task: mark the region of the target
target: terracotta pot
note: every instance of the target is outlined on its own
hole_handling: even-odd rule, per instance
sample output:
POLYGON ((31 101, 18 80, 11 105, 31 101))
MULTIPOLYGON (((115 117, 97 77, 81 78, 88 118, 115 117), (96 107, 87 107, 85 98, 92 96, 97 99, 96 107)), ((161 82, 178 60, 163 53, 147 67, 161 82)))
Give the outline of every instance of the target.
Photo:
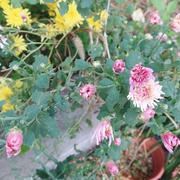
POLYGON ((158 147, 157 146, 158 143, 156 139, 154 138, 149 138, 145 139, 142 143, 143 144, 141 144, 144 149, 144 150, 148 152, 148 151, 152 150, 153 147, 154 149, 156 145, 157 148, 151 153, 151 154, 153 166, 153 171, 151 177, 146 180, 159 180, 162 176, 164 172, 165 168, 165 153, 161 146, 158 147))

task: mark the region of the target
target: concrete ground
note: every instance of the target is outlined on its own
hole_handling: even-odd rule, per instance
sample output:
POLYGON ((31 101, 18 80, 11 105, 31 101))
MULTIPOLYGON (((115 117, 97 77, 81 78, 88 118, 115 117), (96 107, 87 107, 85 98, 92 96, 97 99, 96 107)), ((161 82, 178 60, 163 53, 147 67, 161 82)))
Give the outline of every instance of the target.
MULTIPOLYGON (((66 113, 59 111, 54 118, 57 120, 62 133, 65 134, 66 130, 66 126, 64 121, 76 123, 82 117, 82 120, 80 126, 80 130, 76 134, 75 138, 72 139, 68 136, 65 137, 63 142, 59 139, 46 139, 43 144, 46 150, 52 155, 59 161, 63 160, 67 157, 72 154, 78 154, 74 149, 74 145, 76 144, 77 149, 82 151, 86 151, 91 148, 95 146, 95 141, 93 141, 91 137, 95 130, 99 122, 96 118, 97 114, 98 114, 97 110, 99 106, 94 102, 90 107, 85 101, 82 108, 77 108, 74 112, 70 113, 66 113), (91 126, 86 123, 86 119, 91 120, 92 126, 91 126), (86 114, 84 113, 89 106, 87 114, 86 114), (73 122, 74 118, 77 121, 73 122), (83 112, 84 114, 83 118, 82 116, 83 112)), ((51 168, 56 166, 55 165, 52 160, 48 160, 46 155, 45 157, 43 153, 38 153, 37 157, 31 150, 21 156, 20 155, 9 159, 6 156, 6 154, 0 157, 0 180, 31 180, 34 173, 37 168, 41 168, 40 164, 37 162, 41 161, 46 164, 46 166, 51 168)))

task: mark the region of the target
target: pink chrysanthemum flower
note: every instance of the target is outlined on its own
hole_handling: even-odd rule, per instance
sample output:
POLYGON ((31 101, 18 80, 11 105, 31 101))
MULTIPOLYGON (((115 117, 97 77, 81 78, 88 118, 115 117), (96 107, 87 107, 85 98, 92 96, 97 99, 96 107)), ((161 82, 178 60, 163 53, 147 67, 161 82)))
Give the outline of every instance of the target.
POLYGON ((0 35, 0 49, 4 49, 5 45, 8 45, 7 40, 3 35, 0 35))
POLYGON ((177 56, 180 57, 180 52, 179 53, 178 51, 177 56))
POLYGON ((21 147, 23 142, 23 136, 21 132, 15 131, 13 131, 9 133, 7 138, 6 141, 6 153, 8 157, 9 158, 13 156, 14 156, 18 155, 21 151, 21 147))
POLYGON ((118 174, 119 172, 119 170, 115 162, 114 161, 110 161, 105 164, 106 167, 109 171, 112 176, 114 176, 118 174))
POLYGON ((119 73, 117 72, 123 72, 125 69, 125 62, 122 61, 124 60, 119 60, 119 59, 115 61, 112 68, 114 73, 117 74, 119 73))
POLYGON ((142 66, 140 62, 139 64, 136 64, 132 69, 130 73, 131 74, 130 81, 130 87, 133 88, 134 86, 138 86, 143 85, 143 84, 148 82, 150 79, 154 80, 155 78, 153 74, 153 70, 149 68, 145 67, 142 66))
POLYGON ((93 84, 89 84, 85 85, 79 89, 79 92, 81 96, 87 100, 89 100, 91 96, 93 96, 95 93, 95 88, 93 84))
POLYGON ((116 146, 120 146, 121 144, 121 139, 120 138, 116 138, 114 139, 114 143, 116 146))
POLYGON ((155 25, 159 25, 163 24, 163 22, 160 16, 159 15, 158 11, 157 10, 152 12, 151 12, 148 17, 151 24, 155 25))
POLYGON ((165 133, 162 135, 162 141, 166 149, 171 153, 173 153, 173 147, 178 147, 176 146, 180 145, 180 139, 176 136, 173 134, 169 132, 165 133))
POLYGON ((163 32, 159 32, 157 36, 157 39, 164 41, 167 41, 168 37, 167 35, 162 33, 163 32))
POLYGON ((101 121, 92 137, 92 139, 96 138, 96 145, 99 145, 101 141, 103 141, 105 139, 109 139, 108 147, 109 146, 110 146, 112 142, 113 141, 114 141, 113 129, 112 128, 111 124, 109 120, 104 120, 102 121, 101 121))
POLYGON ((144 112, 143 111, 140 117, 142 120, 149 121, 153 116, 154 118, 155 112, 152 107, 147 108, 144 112))
POLYGON ((155 108, 154 107, 158 104, 156 103, 160 101, 158 100, 164 98, 160 95, 164 94, 162 90, 162 86, 159 85, 159 82, 155 82, 154 80, 149 80, 148 82, 143 84, 143 86, 136 86, 129 92, 128 99, 132 100, 135 107, 141 108, 142 111, 144 111, 149 107, 155 108))
POLYGON ((171 23, 171 27, 174 32, 180 32, 180 13, 176 15, 174 19, 173 19, 171 23))

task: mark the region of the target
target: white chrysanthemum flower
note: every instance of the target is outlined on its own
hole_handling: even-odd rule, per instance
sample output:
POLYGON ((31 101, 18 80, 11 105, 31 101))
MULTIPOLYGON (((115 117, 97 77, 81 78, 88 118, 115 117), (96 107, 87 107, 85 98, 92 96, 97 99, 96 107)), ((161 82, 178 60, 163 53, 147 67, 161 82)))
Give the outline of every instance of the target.
POLYGON ((135 21, 139 21, 144 23, 145 21, 145 19, 142 9, 138 8, 140 9, 135 10, 132 14, 132 19, 135 21))
POLYGON ((149 107, 155 108, 153 107, 157 106, 157 101, 158 103, 160 98, 161 99, 164 97, 160 96, 164 94, 163 90, 162 92, 162 88, 161 84, 160 86, 158 80, 156 83, 154 80, 150 80, 146 83, 142 85, 144 86, 136 86, 129 92, 128 99, 132 100, 134 105, 135 106, 139 108, 143 111, 144 111, 149 107))

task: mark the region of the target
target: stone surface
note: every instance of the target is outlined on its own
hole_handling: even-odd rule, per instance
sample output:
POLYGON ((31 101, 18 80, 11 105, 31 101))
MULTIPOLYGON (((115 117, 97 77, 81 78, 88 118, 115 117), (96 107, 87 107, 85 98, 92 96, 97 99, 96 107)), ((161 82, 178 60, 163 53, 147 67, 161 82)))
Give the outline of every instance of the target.
MULTIPOLYGON (((54 118, 57 120, 62 134, 63 136, 66 135, 63 141, 59 137, 59 139, 45 139, 43 145, 48 153, 54 157, 59 161, 63 160, 67 157, 72 154, 78 154, 74 149, 75 143, 77 149, 82 151, 86 151, 90 149, 95 146, 95 141, 91 138, 98 124, 96 117, 98 113, 99 105, 96 103, 92 103, 90 107, 87 102, 84 102, 82 107, 77 109, 71 113, 66 113, 59 111, 54 118), (82 121, 80 124, 80 130, 76 133, 74 138, 70 138, 66 132, 68 124, 74 124, 79 121, 82 116, 82 121), (86 121, 87 119, 91 120, 92 125, 90 127, 86 121), (87 114, 85 112, 89 106, 87 114)), ((47 167, 51 168, 55 167, 55 163, 51 160, 48 160, 44 153, 39 153, 36 156, 31 150, 21 156, 17 156, 11 159, 7 159, 6 155, 1 155, 0 160, 0 180, 26 180, 31 178, 37 168, 42 168, 38 162, 40 161, 46 164, 47 167)))

